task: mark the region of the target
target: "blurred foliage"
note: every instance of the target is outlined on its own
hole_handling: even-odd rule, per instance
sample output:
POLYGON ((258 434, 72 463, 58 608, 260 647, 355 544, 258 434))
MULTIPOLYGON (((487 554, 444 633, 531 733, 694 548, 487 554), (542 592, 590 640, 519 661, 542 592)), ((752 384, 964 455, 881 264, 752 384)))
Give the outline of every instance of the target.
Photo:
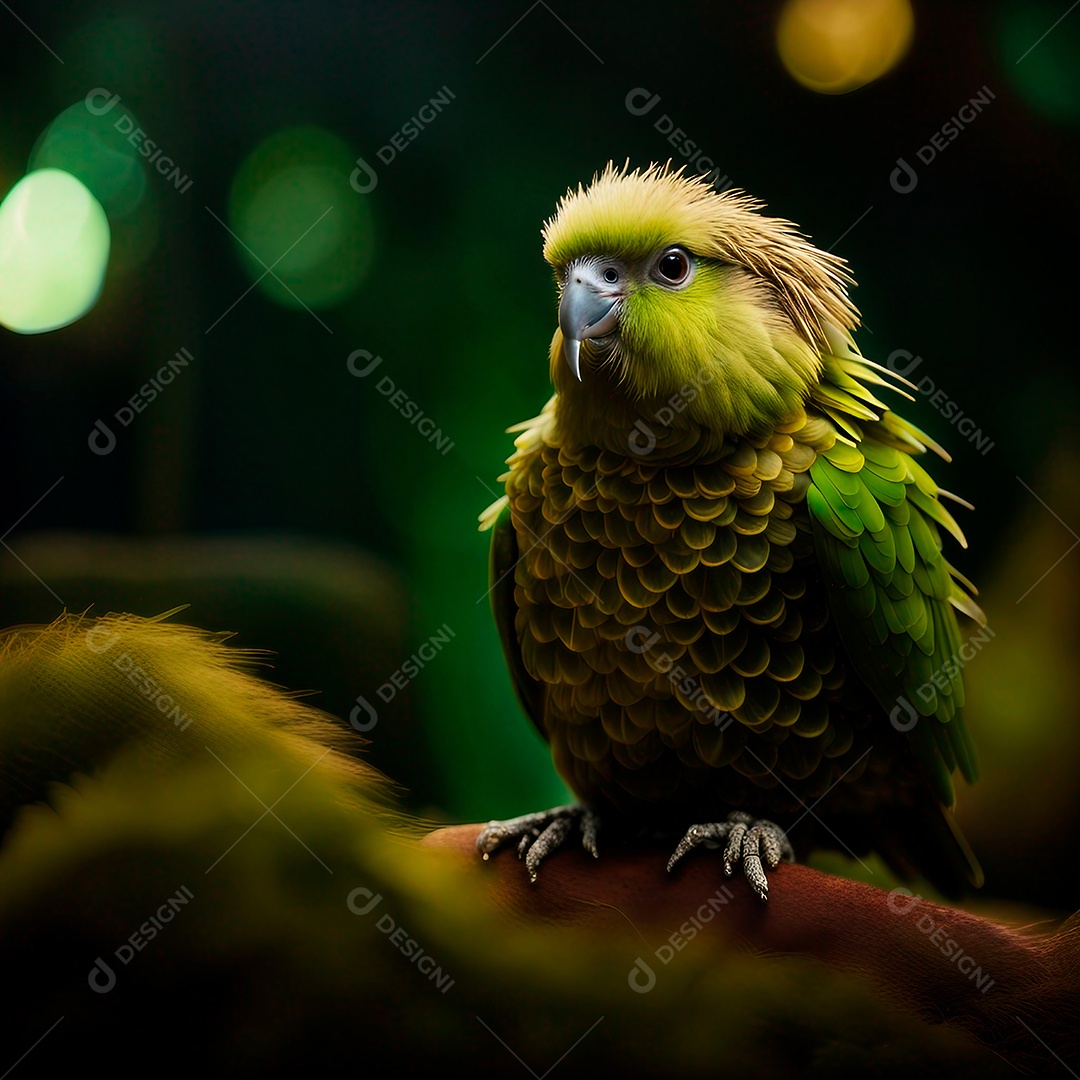
MULTIPOLYGON (((1047 671, 1044 715, 1061 726, 1037 729, 1017 716, 1037 690, 1025 666, 1048 637, 1032 595, 1020 621, 997 616, 1009 555, 1046 516, 1015 478, 1024 478, 1075 528, 1042 468, 1075 419, 1078 381, 1067 314, 1074 304, 1072 275, 1057 268, 1078 241, 1073 203, 1080 152, 1074 129, 1078 13, 1052 29, 1060 4, 915 2, 912 46, 892 71, 851 94, 815 95, 788 77, 775 50, 779 2, 657 7, 651 3, 506 6, 501 4, 153 3, 62 3, 0 15, 0 198, 21 178, 42 131, 99 87, 120 98, 108 117, 137 117, 149 209, 118 244, 100 302, 82 321, 47 336, 0 335, 0 449, 7 460, 0 558, 33 589, 5 593, 0 624, 44 619, 70 598, 19 563, 27 529, 91 530, 137 537, 296 535, 342 542, 376 553, 406 581, 407 627, 395 658, 365 652, 337 682, 370 697, 445 624, 455 636, 400 692, 422 717, 426 735, 386 723, 374 739, 390 743, 414 803, 452 818, 490 819, 565 799, 546 752, 514 700, 487 605, 487 538, 475 530, 512 444, 505 427, 537 413, 548 395, 547 346, 555 325, 553 284, 540 256, 539 228, 561 193, 613 160, 681 160, 691 139, 724 175, 851 262, 867 326, 858 338, 867 355, 883 363, 897 348, 924 358, 915 381, 928 376, 995 444, 982 454, 924 391, 903 409, 953 454, 933 475, 979 507, 961 520, 972 546, 955 561, 986 591, 999 660, 986 662, 1001 685, 988 696, 1014 704, 985 734, 982 807, 1006 806, 1004 779, 1022 742, 1058 757, 1060 769, 1019 785, 1058 785, 1049 806, 1076 817, 1075 748, 1060 735, 1076 713, 1060 671, 1047 671), (229 233, 229 201, 253 153, 284 130, 317 128, 375 170, 376 186, 362 195, 340 170, 327 196, 355 245, 348 294, 309 313, 287 293, 322 248, 317 222, 263 216, 259 260, 284 258, 275 283, 229 233), (111 419, 181 347, 195 360, 126 426, 111 419), (994 99, 925 165, 916 156, 984 85, 994 99), (149 138, 192 183, 183 191, 142 154, 149 138), (116 449, 102 457, 87 446, 99 419, 117 428, 116 449), (918 168, 918 184, 905 195, 889 183, 901 156, 918 168), (647 114, 628 110, 627 94, 641 87, 660 99, 647 114), (366 378, 348 366, 356 349, 383 360, 366 378), (442 454, 417 412, 454 445, 442 454)), ((246 644, 309 655, 312 627, 266 638, 237 586, 219 584, 216 609, 246 644)), ((1050 541, 1022 549, 1033 581, 1057 555, 1050 541)), ((1070 603, 1076 595, 1064 564, 1040 589, 1070 603)), ((985 843, 1020 846, 1030 837, 1001 819, 985 843)), ((298 664, 292 686, 325 687, 323 670, 298 664)), ((981 743, 985 694, 974 687, 971 726, 981 743)), ((1018 896, 1035 883, 1003 876, 1000 887, 1018 896)), ((167 604, 191 600, 181 587, 167 604)))
POLYGON ((1080 542, 1072 531, 1080 525, 1080 448, 1073 441, 1059 446, 1030 480, 1026 507, 1004 526, 1004 555, 990 574, 983 598, 995 636, 973 657, 965 671, 971 714, 979 724, 982 771, 980 782, 960 796, 960 820, 986 871, 988 892, 1067 909, 1077 907, 1076 883, 1066 869, 1068 854, 1080 848, 1080 800, 1077 796, 1077 770, 1080 759, 1080 676, 1075 659, 1080 645, 1080 615, 1076 600, 1080 590, 1080 562, 1074 549, 1080 542))
MULTIPOLYGON (((491 893, 496 870, 412 843, 415 829, 387 808, 385 787, 367 767, 326 746, 334 741, 328 719, 244 672, 245 655, 202 632, 166 621, 71 618, 42 631, 17 631, 0 638, 0 751, 6 764, 0 788, 2 810, 40 790, 48 802, 21 808, 0 849, 0 963, 13 986, 0 1028, 0 1058, 43 1076, 82 1069, 90 1057, 125 1075, 293 1076, 338 1071, 345 1060, 359 1076, 401 1076, 454 1058, 485 1074, 518 1075, 512 1057, 571 1076, 658 1075, 716 1076, 719 1067, 777 1076, 906 1075, 927 1059, 959 1076, 1004 1077, 1014 1068, 959 1030, 897 1008, 868 980, 798 956, 757 957, 729 938, 723 915, 642 993, 629 989, 628 974, 671 930, 563 893, 580 926, 507 912, 491 893), (172 722, 155 695, 164 690, 182 704, 184 723, 172 722), (139 665, 155 689, 129 678, 125 657, 139 665)), ((1039 1028, 1060 1047, 1063 1041, 1050 1017, 1039 1028)))
POLYGON ((261 798, 268 806, 297 778, 298 764, 276 750, 246 746, 230 758, 249 792, 211 760, 182 762, 163 776, 123 761, 73 793, 57 791, 55 811, 27 813, 0 861, 0 959, 21 990, 6 1010, 0 1054, 13 1063, 37 1036, 49 1032, 24 1065, 39 1076, 81 1067, 91 1046, 120 1071, 182 1076, 211 1064, 213 1076, 285 1076, 339 1070, 343 1060, 363 1076, 400 1076, 453 1058, 486 1075, 518 1075, 513 1055, 539 1071, 566 1057, 561 1076, 660 1075, 717 1076, 719 1068, 784 1076, 908 1076, 928 1059, 958 1076, 1010 1076, 1012 1067, 954 1029, 920 1021, 882 1000, 864 980, 799 957, 757 957, 716 942, 682 953, 648 996, 631 992, 626 983, 642 942, 626 927, 600 934, 513 922, 489 900, 477 876, 442 858, 385 838, 371 814, 343 812, 327 789, 308 782, 292 789, 281 817, 309 850, 269 817, 252 829, 261 798), (145 925, 162 904, 185 889, 193 895, 152 938, 145 925), (105 994, 88 989, 88 974, 104 960, 116 982, 105 994), (397 952, 411 942, 439 965, 428 974, 397 952), (134 938, 126 964, 115 954, 134 938))

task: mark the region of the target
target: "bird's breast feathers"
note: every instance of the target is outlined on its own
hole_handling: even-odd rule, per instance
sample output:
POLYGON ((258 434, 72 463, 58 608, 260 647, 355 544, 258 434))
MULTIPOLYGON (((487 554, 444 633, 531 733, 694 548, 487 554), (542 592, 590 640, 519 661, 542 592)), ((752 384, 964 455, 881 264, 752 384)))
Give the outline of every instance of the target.
POLYGON ((648 458, 596 448, 553 445, 550 414, 543 415, 522 433, 506 479, 520 555, 515 571, 516 627, 525 668, 547 691, 543 725, 559 759, 578 777, 607 761, 617 769, 640 770, 673 755, 700 768, 733 765, 743 777, 767 779, 774 768, 791 781, 815 777, 822 791, 846 768, 854 744, 853 717, 828 706, 843 690, 844 675, 821 583, 807 571, 814 554, 805 500, 813 463, 836 448, 836 430, 827 419, 802 414, 764 438, 732 438, 706 459, 679 465, 652 464, 648 458), (755 753, 744 753, 749 737, 755 753))

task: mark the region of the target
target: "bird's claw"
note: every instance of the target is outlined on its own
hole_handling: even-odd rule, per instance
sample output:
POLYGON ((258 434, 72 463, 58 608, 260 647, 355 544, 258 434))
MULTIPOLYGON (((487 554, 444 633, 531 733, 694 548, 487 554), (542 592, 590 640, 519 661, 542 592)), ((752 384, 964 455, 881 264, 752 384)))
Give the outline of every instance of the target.
POLYGON ((737 811, 730 813, 724 822, 696 824, 689 828, 669 860, 667 868, 669 873, 685 855, 700 844, 715 847, 726 840, 723 855, 724 872, 729 878, 740 863, 746 880, 763 902, 768 899, 768 883, 762 859, 773 869, 783 860, 793 861, 794 852, 785 832, 773 822, 754 819, 746 812, 737 811))
POLYGON ((480 831, 476 841, 476 849, 486 861, 491 853, 508 841, 517 840, 517 857, 524 858, 531 882, 535 882, 542 862, 561 847, 575 826, 580 830, 584 849, 598 859, 597 835, 599 830, 599 819, 589 808, 579 805, 567 805, 502 821, 492 821, 480 831))

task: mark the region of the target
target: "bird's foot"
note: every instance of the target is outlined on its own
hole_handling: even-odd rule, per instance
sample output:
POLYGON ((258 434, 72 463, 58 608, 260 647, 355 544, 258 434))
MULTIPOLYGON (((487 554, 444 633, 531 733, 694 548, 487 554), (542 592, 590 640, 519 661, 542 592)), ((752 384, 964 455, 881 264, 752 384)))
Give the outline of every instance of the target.
POLYGON ((781 859, 794 861, 794 852, 785 832, 773 822, 755 819, 745 812, 735 811, 728 815, 726 822, 697 824, 690 827, 669 860, 667 868, 669 873, 685 855, 700 844, 715 848, 726 840, 723 856, 725 874, 730 877, 737 865, 741 864, 744 877, 763 902, 768 899, 768 883, 763 864, 763 856, 770 869, 775 869, 781 859))
POLYGON ((561 847, 575 826, 580 830, 583 847, 595 857, 599 857, 597 846, 597 835, 600 823, 596 814, 583 805, 567 805, 503 821, 490 821, 479 834, 476 841, 477 849, 486 861, 492 852, 508 841, 518 840, 517 853, 519 859, 524 858, 531 882, 536 882, 539 867, 543 861, 561 847))

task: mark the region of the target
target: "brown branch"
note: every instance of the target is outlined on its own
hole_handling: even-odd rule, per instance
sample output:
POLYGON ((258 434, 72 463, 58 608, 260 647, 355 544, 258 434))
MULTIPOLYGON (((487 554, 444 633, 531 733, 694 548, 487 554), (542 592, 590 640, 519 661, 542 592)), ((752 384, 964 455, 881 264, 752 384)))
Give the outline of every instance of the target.
POLYGON ((1080 925, 1074 920, 1051 935, 1023 933, 975 914, 922 899, 906 890, 889 891, 826 874, 799 864, 783 864, 770 874, 770 898, 762 904, 741 878, 727 879, 714 852, 692 856, 676 874, 668 876, 660 849, 606 851, 598 862, 579 849, 562 851, 543 865, 535 886, 511 850, 500 851, 485 865, 474 849, 479 825, 463 825, 435 831, 423 842, 470 866, 487 881, 492 901, 518 918, 536 919, 552 925, 606 927, 612 934, 633 929, 663 943, 655 952, 658 967, 683 947, 694 918, 715 920, 725 933, 711 937, 716 947, 808 956, 834 968, 869 975, 885 999, 931 1022, 944 1022, 966 1031, 1017 1064, 1040 1068, 1058 1056, 1074 1069, 1080 1065, 1080 925), (708 906, 709 897, 731 899, 708 906))

